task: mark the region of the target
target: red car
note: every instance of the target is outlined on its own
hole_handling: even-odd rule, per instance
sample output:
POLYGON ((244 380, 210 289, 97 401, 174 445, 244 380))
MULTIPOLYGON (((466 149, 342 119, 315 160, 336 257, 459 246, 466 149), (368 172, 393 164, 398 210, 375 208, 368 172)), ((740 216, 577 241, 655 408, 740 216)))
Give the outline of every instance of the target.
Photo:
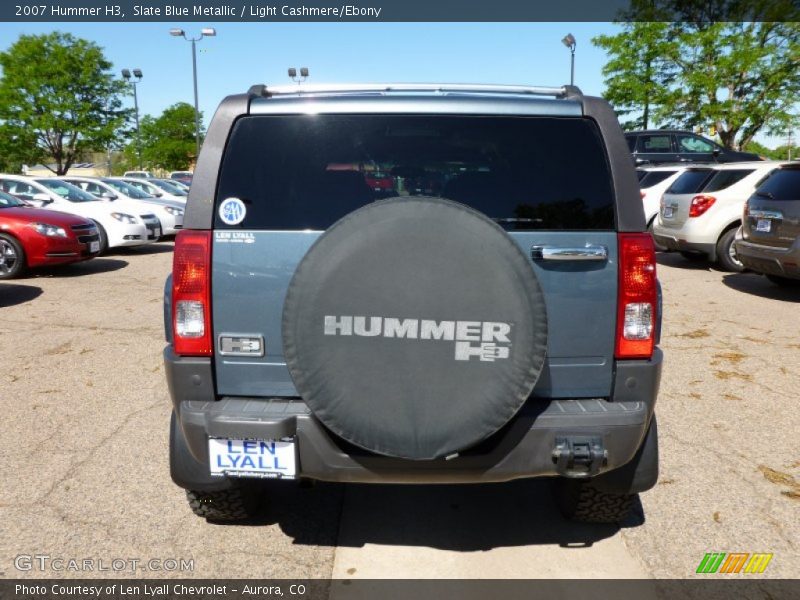
POLYGON ((50 265, 65 264, 90 259, 97 255, 100 249, 98 232, 95 224, 91 221, 70 214, 29 207, 23 202, 4 192, 0 192, 0 280, 13 278, 22 274, 27 268, 50 265))
POLYGON ((365 180, 376 196, 391 196, 395 195, 395 186, 393 176, 379 172, 368 172, 364 174, 365 180))

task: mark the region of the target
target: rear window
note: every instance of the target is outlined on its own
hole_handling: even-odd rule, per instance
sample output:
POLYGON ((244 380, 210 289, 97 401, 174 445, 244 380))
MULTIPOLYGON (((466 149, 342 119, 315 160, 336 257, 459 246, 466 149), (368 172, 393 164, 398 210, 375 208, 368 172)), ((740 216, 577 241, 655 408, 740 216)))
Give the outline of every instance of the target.
POLYGON ((775 200, 800 200, 800 169, 793 168, 791 169, 780 169, 773 172, 758 189, 757 193, 771 198, 775 200))
POLYGON ((640 188, 645 189, 662 182, 677 172, 677 169, 672 171, 654 171, 646 172, 644 176, 640 180, 640 188))
POLYGON ((754 169, 737 169, 735 170, 723 170, 717 171, 715 175, 708 182, 703 189, 704 192, 713 192, 723 190, 737 183, 747 176, 754 172, 754 169))
POLYGON ((348 213, 368 203, 388 196, 385 188, 370 185, 378 171, 391 179, 391 195, 444 197, 478 209, 508 230, 567 229, 614 229, 614 197, 604 145, 594 122, 579 118, 527 117, 359 115, 299 115, 295 116, 249 116, 238 120, 229 139, 219 178, 217 203, 232 196, 244 201, 247 216, 240 225, 226 225, 215 210, 215 227, 225 229, 323 230, 348 213))
POLYGON ((713 173, 709 168, 704 170, 687 170, 682 174, 671 184, 666 193, 675 194, 683 194, 696 193, 702 190, 707 181, 710 179, 713 173))

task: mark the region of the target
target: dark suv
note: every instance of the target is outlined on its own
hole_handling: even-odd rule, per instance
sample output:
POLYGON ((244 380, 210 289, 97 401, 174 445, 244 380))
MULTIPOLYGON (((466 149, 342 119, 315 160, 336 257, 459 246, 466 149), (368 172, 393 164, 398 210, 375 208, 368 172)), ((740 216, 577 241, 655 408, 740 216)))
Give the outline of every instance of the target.
POLYGON ((583 96, 577 88, 403 84, 399 85, 258 87, 225 99, 214 116, 194 175, 184 227, 176 238, 173 273, 166 286, 166 372, 173 405, 170 445, 171 472, 196 514, 214 520, 244 519, 257 510, 257 497, 282 480, 312 479, 341 482, 476 483, 545 476, 552 478, 562 511, 573 519, 608 522, 624 519, 636 493, 652 488, 659 473, 655 408, 662 360, 658 344, 661 309, 653 243, 646 227, 635 171, 615 114, 603 99, 583 96), (393 174, 398 195, 388 199, 366 183, 366 170, 393 174), (417 196, 421 176, 438 184, 417 196))
POLYGON ((763 160, 758 154, 731 150, 719 145, 712 141, 688 131, 676 130, 644 130, 624 133, 626 140, 637 165, 648 164, 692 162, 739 162, 763 160))
POLYGON ((765 179, 746 203, 741 227, 735 242, 736 255, 745 267, 763 274, 775 284, 787 286, 800 286, 800 164, 790 164, 775 170, 765 179))

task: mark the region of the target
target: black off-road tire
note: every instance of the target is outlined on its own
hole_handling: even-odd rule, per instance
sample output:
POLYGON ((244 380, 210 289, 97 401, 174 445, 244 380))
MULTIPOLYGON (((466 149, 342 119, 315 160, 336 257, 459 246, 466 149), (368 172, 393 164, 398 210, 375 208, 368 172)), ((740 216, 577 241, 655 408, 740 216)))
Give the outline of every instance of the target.
POLYGON ((587 523, 620 523, 628 517, 637 494, 623 494, 611 493, 599 490, 593 486, 591 481, 585 481, 561 478, 555 481, 554 490, 559 509, 566 518, 575 521, 587 523))
POLYGON ((205 518, 210 521, 225 522, 231 522, 245 520, 256 516, 258 509, 257 497, 253 488, 246 486, 238 486, 230 489, 219 491, 202 491, 186 490, 187 499, 192 510, 197 516, 205 518))
POLYGON ((716 251, 717 255, 717 263, 722 269, 729 272, 740 273, 745 270, 745 266, 738 259, 730 254, 735 252, 734 242, 737 229, 731 228, 724 232, 720 237, 717 243, 716 251))
POLYGON ((800 279, 795 279, 779 276, 767 274, 766 278, 771 282, 782 287, 800 287, 800 279))

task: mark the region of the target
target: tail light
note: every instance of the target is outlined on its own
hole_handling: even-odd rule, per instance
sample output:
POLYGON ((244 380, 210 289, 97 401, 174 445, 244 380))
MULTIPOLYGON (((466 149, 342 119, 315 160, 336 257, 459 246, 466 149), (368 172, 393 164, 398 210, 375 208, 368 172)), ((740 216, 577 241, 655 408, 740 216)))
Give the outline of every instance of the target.
POLYGON ((615 356, 619 359, 651 358, 655 343, 655 327, 657 315, 657 287, 655 250, 652 235, 645 233, 619 233, 618 237, 619 255, 619 272, 617 330, 615 356))
POLYGON ((176 236, 173 259, 172 292, 173 346, 176 354, 187 356, 206 356, 212 354, 210 306, 210 273, 211 231, 181 230, 176 236))
POLYGON ((641 199, 643 200, 645 198, 646 194, 646 192, 640 190, 641 199))
POLYGON ((701 194, 693 197, 691 203, 689 210, 689 217, 698 217, 704 214, 716 201, 716 197, 701 194))
POLYGON ((750 211, 749 210, 749 200, 745 202, 743 210, 743 220, 746 220, 749 216, 750 211))

